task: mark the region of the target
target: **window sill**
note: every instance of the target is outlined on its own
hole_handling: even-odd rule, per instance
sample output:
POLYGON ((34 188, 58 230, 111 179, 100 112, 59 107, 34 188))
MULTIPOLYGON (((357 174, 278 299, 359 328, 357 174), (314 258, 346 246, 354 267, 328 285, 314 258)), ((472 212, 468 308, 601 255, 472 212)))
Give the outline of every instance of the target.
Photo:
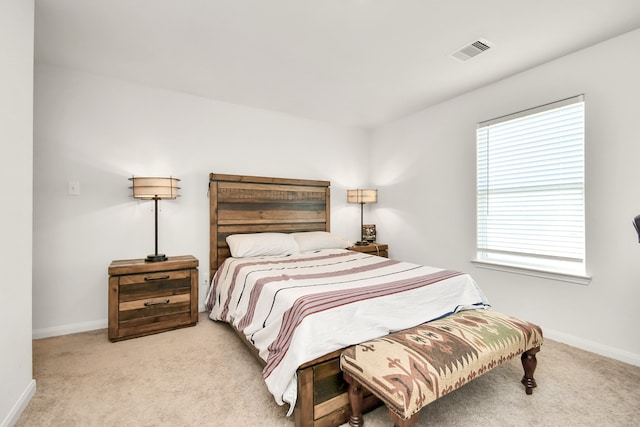
POLYGON ((529 268, 500 263, 484 261, 475 259, 471 261, 476 267, 525 275, 560 281, 586 285, 590 283, 592 277, 578 274, 547 271, 539 269, 529 268))

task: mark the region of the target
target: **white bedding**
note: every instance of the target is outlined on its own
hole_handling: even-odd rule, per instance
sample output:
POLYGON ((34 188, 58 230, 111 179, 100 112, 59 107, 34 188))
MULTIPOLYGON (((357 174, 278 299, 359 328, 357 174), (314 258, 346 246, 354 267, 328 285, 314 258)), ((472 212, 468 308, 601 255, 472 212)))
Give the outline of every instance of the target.
POLYGON ((258 350, 261 358, 267 362, 263 375, 268 388, 279 404, 290 403, 290 414, 294 407, 297 394, 296 370, 302 364, 336 350, 399 330, 404 329, 468 308, 488 307, 488 300, 472 278, 466 274, 339 249, 333 249, 282 257, 228 258, 217 272, 206 300, 211 319, 228 322, 241 331, 258 350))

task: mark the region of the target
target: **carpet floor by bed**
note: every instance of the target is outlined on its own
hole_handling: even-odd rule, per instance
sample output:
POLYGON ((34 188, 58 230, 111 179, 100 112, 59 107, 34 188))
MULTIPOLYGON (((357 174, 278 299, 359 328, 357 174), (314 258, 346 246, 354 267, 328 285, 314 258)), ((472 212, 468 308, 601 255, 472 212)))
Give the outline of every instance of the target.
MULTIPOLYGON (((32 344, 37 392, 16 425, 23 426, 293 426, 293 419, 286 417, 286 408, 277 406, 261 379, 261 367, 228 326, 211 321, 202 314, 198 326, 110 344, 105 330, 95 331, 37 340, 32 344)), ((633 426, 640 420, 640 368, 579 350, 547 339, 538 355, 537 388, 531 396, 526 396, 520 381, 522 370, 519 359, 510 361, 424 408, 418 426, 633 426)), ((386 409, 380 408, 364 416, 367 427, 389 426, 386 409)))

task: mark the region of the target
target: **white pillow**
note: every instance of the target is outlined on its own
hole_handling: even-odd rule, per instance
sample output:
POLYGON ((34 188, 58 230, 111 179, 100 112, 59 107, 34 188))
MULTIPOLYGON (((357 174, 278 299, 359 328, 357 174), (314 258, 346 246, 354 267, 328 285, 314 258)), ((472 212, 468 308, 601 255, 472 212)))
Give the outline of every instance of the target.
POLYGON ((352 246, 351 242, 337 235, 328 232, 320 231, 315 231, 313 232, 306 232, 292 233, 292 235, 295 239, 298 245, 300 252, 310 251, 322 249, 342 249, 352 246))
POLYGON ((227 236, 226 240, 230 248, 232 257, 246 257, 269 256, 284 256, 294 254, 299 252, 298 244, 290 234, 280 233, 256 233, 252 234, 237 234, 227 236))

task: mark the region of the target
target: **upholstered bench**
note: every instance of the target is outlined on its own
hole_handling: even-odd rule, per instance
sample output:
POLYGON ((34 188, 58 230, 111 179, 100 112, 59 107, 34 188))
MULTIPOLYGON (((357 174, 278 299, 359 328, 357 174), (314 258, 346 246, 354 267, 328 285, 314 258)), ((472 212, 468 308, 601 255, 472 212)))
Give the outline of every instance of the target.
POLYGON ((536 383, 533 377, 537 362, 535 356, 543 342, 542 330, 536 325, 487 309, 475 309, 462 311, 409 329, 403 330, 347 348, 341 353, 341 368, 349 387, 348 393, 351 406, 350 426, 360 426, 364 424, 362 413, 362 385, 386 404, 395 426, 411 426, 417 421, 421 408, 516 356, 521 355, 524 375, 521 381, 525 385, 526 394, 531 394, 536 383))

